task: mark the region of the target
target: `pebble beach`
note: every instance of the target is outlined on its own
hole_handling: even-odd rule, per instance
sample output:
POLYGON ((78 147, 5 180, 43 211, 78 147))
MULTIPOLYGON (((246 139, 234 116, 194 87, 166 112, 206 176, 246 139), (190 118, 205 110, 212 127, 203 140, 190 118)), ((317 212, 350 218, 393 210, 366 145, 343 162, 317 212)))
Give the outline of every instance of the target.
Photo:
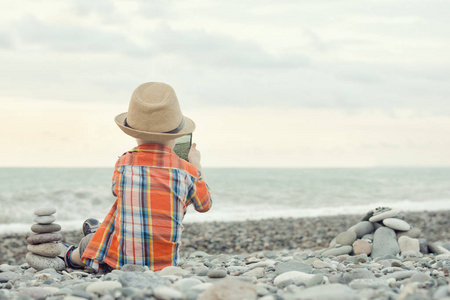
MULTIPOLYGON (((391 230, 401 249, 396 252, 381 252, 375 257, 355 249, 355 242, 371 244, 370 235, 359 234, 354 225, 360 223, 364 215, 346 215, 306 218, 267 219, 259 221, 195 223, 186 224, 183 232, 180 264, 155 272, 140 266, 129 265, 107 274, 97 274, 84 270, 67 269, 60 271, 50 268, 37 270, 29 266, 25 259, 27 252, 27 239, 32 233, 2 235, 0 240, 0 299, 210 299, 439 299, 450 299, 449 271, 450 267, 450 211, 404 213, 400 219, 416 229, 415 238, 401 237, 398 231, 391 230), (346 244, 349 235, 352 247, 346 244), (409 243, 421 240, 419 252, 419 244, 409 243)), ((81 231, 65 231, 61 228, 62 241, 75 244, 83 237, 81 231)), ((387 241, 379 250, 373 242, 373 251, 390 251, 387 241)))

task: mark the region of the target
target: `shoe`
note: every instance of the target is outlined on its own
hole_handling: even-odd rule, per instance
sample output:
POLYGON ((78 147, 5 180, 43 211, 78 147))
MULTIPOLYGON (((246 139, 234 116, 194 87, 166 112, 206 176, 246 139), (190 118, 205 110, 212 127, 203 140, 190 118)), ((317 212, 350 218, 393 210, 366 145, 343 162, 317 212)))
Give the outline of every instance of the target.
POLYGON ((60 254, 57 256, 64 261, 66 267, 68 267, 74 269, 81 269, 85 267, 83 266, 78 265, 74 263, 73 263, 70 257, 73 251, 77 249, 75 246, 66 244, 60 241, 58 243, 60 250, 60 254))
POLYGON ((84 236, 87 236, 88 234, 95 233, 99 227, 100 226, 100 222, 96 219, 90 218, 86 220, 85 220, 82 227, 83 232, 84 236))

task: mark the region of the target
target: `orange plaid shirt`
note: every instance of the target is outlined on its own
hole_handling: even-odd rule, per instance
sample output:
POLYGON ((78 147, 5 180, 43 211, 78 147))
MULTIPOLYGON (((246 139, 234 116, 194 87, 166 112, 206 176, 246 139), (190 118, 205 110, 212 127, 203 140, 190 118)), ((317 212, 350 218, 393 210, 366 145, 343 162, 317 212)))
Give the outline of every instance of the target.
POLYGON ((195 166, 179 158, 169 147, 158 144, 142 144, 120 157, 116 164, 113 177, 113 192, 117 199, 82 255, 82 259, 85 264, 97 270, 102 269, 102 264, 106 264, 115 269, 119 269, 126 264, 134 264, 147 266, 152 270, 158 270, 171 265, 177 265, 181 241, 182 223, 188 205, 193 204, 196 211, 205 212, 210 209, 212 202, 209 188, 202 176, 195 166))

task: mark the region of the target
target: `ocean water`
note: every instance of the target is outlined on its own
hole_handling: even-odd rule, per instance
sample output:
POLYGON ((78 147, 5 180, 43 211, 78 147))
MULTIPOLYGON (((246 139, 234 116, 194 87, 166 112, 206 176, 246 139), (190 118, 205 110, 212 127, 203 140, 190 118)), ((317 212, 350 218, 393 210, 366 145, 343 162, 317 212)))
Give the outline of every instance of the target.
MULTIPOLYGON (((401 209, 405 211, 442 210, 450 210, 450 168, 378 168, 346 169, 342 168, 330 169, 254 169, 211 168, 203 170, 213 193, 213 207, 208 213, 198 213, 190 208, 183 222, 237 221, 272 218, 303 217, 348 214, 364 214, 370 209, 380 206, 387 206, 401 209)), ((34 218, 33 211, 37 208, 45 206, 53 206, 57 208, 56 221, 63 226, 63 230, 78 229, 86 218, 91 217, 103 219, 116 199, 111 194, 112 168, 0 168, 0 233, 15 232, 28 232, 34 218)))

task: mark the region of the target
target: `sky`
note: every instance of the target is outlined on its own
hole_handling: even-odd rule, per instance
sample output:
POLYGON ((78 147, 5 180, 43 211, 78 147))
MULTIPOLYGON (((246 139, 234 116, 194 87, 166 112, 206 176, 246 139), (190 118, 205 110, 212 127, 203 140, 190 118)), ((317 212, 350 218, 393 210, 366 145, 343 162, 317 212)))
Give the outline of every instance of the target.
POLYGON ((126 111, 133 90, 143 82, 158 81, 170 84, 175 90, 184 114, 197 122, 194 140, 202 154, 203 167, 450 167, 450 42, 450 1, 325 0, 283 1, 251 0, 227 1, 69 0, 17 1, 5 0, 0 11, 0 105, 2 113, 0 167, 112 167, 118 156, 135 146, 134 140, 123 134, 113 121, 115 115, 126 111))

